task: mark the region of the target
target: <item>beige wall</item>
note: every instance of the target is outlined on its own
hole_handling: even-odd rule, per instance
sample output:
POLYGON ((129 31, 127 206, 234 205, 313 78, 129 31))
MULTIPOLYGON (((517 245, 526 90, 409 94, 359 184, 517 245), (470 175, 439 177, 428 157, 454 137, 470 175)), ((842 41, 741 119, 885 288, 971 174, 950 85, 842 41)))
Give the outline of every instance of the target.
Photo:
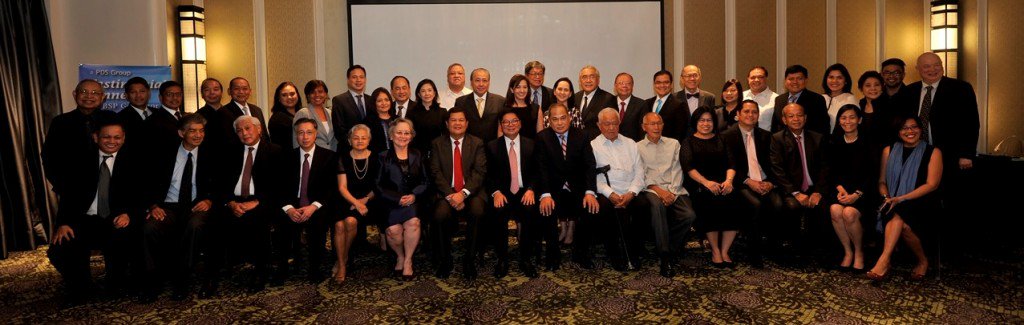
POLYGON ((1021 69, 1024 65, 1024 59, 1021 55, 1021 44, 1024 44, 1024 36, 1021 32, 1019 19, 1020 13, 1024 12, 1024 2, 1016 0, 989 0, 988 5, 988 41, 989 49, 988 65, 989 81, 988 105, 989 109, 988 126, 989 143, 987 147, 991 150, 999 141, 1011 135, 1015 135, 1019 138, 1024 138, 1024 117, 1019 101, 1013 99, 1019 96, 1019 78, 1021 69))
POLYGON ((861 94, 856 83, 858 78, 864 71, 877 70, 881 60, 876 57, 876 10, 874 2, 861 0, 837 0, 836 33, 836 62, 842 63, 850 70, 852 80, 848 81, 851 85, 855 95, 859 98, 861 94))
MULTIPOLYGON (((724 82, 725 68, 725 6, 723 1, 717 0, 686 0, 683 10, 684 20, 684 55, 683 62, 687 65, 693 64, 701 67, 703 83, 700 88, 719 95, 721 86, 724 82)), ((681 90, 680 81, 681 67, 674 71, 677 87, 681 90)))
POLYGON ((777 91, 778 87, 775 76, 782 71, 774 71, 777 59, 776 50, 776 19, 775 14, 776 3, 772 0, 736 0, 736 78, 742 82, 745 88, 750 88, 747 84, 746 77, 751 67, 756 66, 762 66, 769 70, 768 83, 769 89, 777 91))
POLYGON ((826 19, 825 13, 826 9, 825 2, 818 0, 787 0, 787 66, 796 64, 800 64, 807 68, 809 73, 806 87, 816 92, 821 92, 820 82, 823 72, 826 67, 826 19))
POLYGON ((303 87, 308 81, 316 79, 315 46, 313 11, 313 0, 265 0, 266 12, 265 18, 267 43, 267 88, 265 93, 271 106, 274 101, 272 97, 277 86, 284 81, 290 81, 295 84, 304 104, 308 101, 303 93, 303 87))
POLYGON ((902 59, 909 65, 905 82, 909 84, 920 79, 913 69, 913 63, 922 52, 928 50, 924 40, 924 27, 926 22, 924 14, 924 1, 902 0, 898 1, 885 1, 885 58, 897 57, 902 59))
POLYGON ((259 89, 256 84, 256 62, 254 36, 253 4, 251 0, 218 0, 205 2, 206 21, 205 19, 207 46, 207 68, 208 76, 220 80, 224 87, 225 94, 223 99, 226 103, 230 99, 227 93, 229 81, 235 77, 242 77, 248 80, 252 89, 250 102, 257 102, 256 98, 267 95, 264 89, 259 89))

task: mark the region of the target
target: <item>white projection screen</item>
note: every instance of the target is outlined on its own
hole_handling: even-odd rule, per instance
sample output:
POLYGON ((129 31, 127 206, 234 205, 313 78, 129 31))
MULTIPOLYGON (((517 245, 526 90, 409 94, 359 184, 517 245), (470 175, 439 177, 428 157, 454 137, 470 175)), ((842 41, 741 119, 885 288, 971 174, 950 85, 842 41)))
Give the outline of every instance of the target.
POLYGON ((403 75, 409 79, 413 89, 421 79, 430 78, 440 87, 446 87, 446 69, 452 62, 460 62, 466 69, 466 87, 470 87, 469 74, 474 68, 483 67, 491 72, 490 92, 504 96, 511 76, 523 72, 526 63, 535 59, 546 65, 545 85, 550 87, 559 77, 570 77, 577 91, 579 70, 588 63, 598 68, 601 74, 601 88, 613 93, 614 77, 621 72, 630 73, 635 78, 634 95, 643 98, 653 96, 651 77, 663 67, 661 1, 567 2, 522 1, 493 3, 446 1, 350 1, 351 63, 363 65, 367 69, 368 92, 379 86, 387 87, 392 76, 403 75))

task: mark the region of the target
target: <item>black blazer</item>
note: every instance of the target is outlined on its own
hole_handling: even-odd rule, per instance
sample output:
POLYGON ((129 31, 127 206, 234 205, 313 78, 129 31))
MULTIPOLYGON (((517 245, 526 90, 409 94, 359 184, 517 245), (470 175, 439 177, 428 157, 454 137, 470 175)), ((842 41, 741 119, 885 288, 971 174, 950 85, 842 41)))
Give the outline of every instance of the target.
MULTIPOLYGON (((122 108, 117 114, 117 116, 123 127, 126 135, 125 141, 125 145, 137 143, 144 145, 149 143, 147 134, 148 130, 144 126, 145 120, 129 105, 122 108)), ((150 117, 152 117, 154 110, 147 107, 146 110, 150 113, 150 117)))
MULTIPOLYGON (((226 131, 222 129, 223 125, 220 114, 219 109, 216 109, 209 105, 206 105, 199 109, 196 113, 201 115, 205 118, 207 122, 205 126, 205 135, 203 143, 205 145, 212 148, 221 148, 225 142, 224 135, 226 131)), ((234 136, 234 130, 230 131, 234 136)))
MULTIPOLYGON (((151 176, 146 182, 144 204, 145 208, 155 204, 164 203, 167 193, 172 181, 174 168, 179 150, 181 146, 180 142, 175 145, 162 147, 151 152, 152 163, 148 164, 147 171, 151 176)), ((213 179, 217 166, 213 165, 218 161, 215 156, 216 148, 203 144, 198 147, 196 160, 193 170, 195 174, 195 181, 193 185, 196 191, 196 197, 193 198, 193 202, 209 199, 213 200, 213 179)))
POLYGON ((148 131, 150 140, 144 145, 152 151, 160 148, 164 148, 176 144, 180 144, 181 139, 178 135, 178 119, 162 107, 152 109, 152 114, 144 123, 145 127, 148 131))
POLYGON ((412 144, 423 156, 424 162, 431 156, 431 142, 436 138, 446 133, 444 117, 445 111, 436 102, 431 106, 429 112, 421 103, 417 103, 409 112, 407 116, 413 122, 416 134, 412 144))
MULTIPOLYGON (((477 195, 484 189, 483 184, 484 178, 487 173, 487 163, 484 144, 479 138, 466 134, 460 142, 464 188, 470 191, 471 195, 477 195)), ((432 150, 433 154, 430 160, 430 170, 440 198, 456 192, 452 186, 453 176, 453 149, 450 136, 442 136, 432 141, 432 150)))
MULTIPOLYGON (((56 226, 69 225, 74 227, 80 217, 86 213, 96 196, 100 169, 100 151, 94 147, 86 152, 80 152, 71 157, 74 168, 69 171, 70 179, 65 184, 67 191, 61 196, 56 220, 56 226)), ((108 198, 109 196, 110 220, 121 214, 128 213, 133 222, 137 222, 144 218, 144 208, 139 195, 139 181, 145 168, 139 151, 126 150, 122 148, 117 154, 112 168, 108 198)))
MULTIPOLYGON (((515 194, 510 192, 511 180, 511 171, 507 146, 504 136, 487 143, 488 176, 486 180, 487 195, 499 191, 507 197, 511 197, 515 194)), ((520 165, 523 185, 520 189, 520 193, 533 189, 536 195, 547 192, 543 190, 539 162, 534 140, 520 135, 516 140, 520 146, 517 156, 520 165)))
MULTIPOLYGON (((284 150, 269 141, 261 140, 255 154, 251 175, 255 189, 253 195, 261 204, 270 204, 269 206, 277 207, 282 206, 275 202, 283 188, 281 180, 285 164, 282 160, 285 155, 284 150)), ((246 148, 244 144, 239 143, 228 148, 221 158, 222 165, 215 181, 217 187, 214 194, 218 203, 227 203, 235 198, 234 189, 243 172, 246 148)))
POLYGON ((430 180, 426 170, 425 157, 416 148, 408 148, 408 173, 403 173, 395 151, 390 150, 377 154, 380 166, 380 172, 377 176, 376 186, 374 190, 375 194, 380 197, 392 208, 397 207, 402 196, 412 194, 416 196, 418 201, 427 190, 430 180))
POLYGON ((270 133, 270 141, 287 150, 295 148, 293 141, 294 135, 293 122, 294 114, 290 114, 287 110, 280 111, 271 113, 271 116, 267 128, 270 133))
MULTIPOLYGON (((712 93, 698 88, 698 104, 697 108, 706 106, 709 107, 716 107, 716 96, 712 93)), ((686 93, 685 89, 679 91, 673 94, 677 100, 681 102, 683 108, 687 109, 687 114, 691 114, 689 108, 686 98, 686 93)))
MULTIPOLYGON (((310 164, 309 183, 306 188, 310 203, 318 202, 323 206, 319 209, 334 209, 325 211, 331 211, 336 210, 341 197, 338 188, 337 176, 338 172, 338 159, 336 153, 324 147, 316 146, 310 164)), ((302 148, 295 148, 290 150, 284 150, 283 164, 284 169, 279 172, 282 176, 280 196, 278 200, 282 207, 289 204, 299 209, 299 189, 301 181, 302 155, 302 148)))
MULTIPOLYGON (((666 96, 659 113, 663 120, 664 126, 662 134, 667 137, 681 141, 694 132, 689 132, 689 125, 690 115, 687 105, 678 99, 673 93, 666 96)), ((645 101, 645 106, 648 111, 655 111, 657 104, 657 96, 653 96, 645 101)))
MULTIPOLYGON (((830 121, 830 117, 827 111, 827 107, 823 96, 808 89, 804 89, 796 103, 801 105, 804 109, 806 116, 806 120, 805 129, 816 132, 822 135, 831 134, 830 121)), ((789 92, 785 92, 776 96, 774 113, 772 121, 771 130, 773 133, 785 130, 786 126, 782 123, 783 109, 788 103, 789 92)))
MULTIPOLYGON (((934 94, 930 111, 929 123, 932 139, 931 143, 942 151, 944 158, 950 160, 962 158, 973 159, 976 155, 979 136, 980 122, 976 95, 973 88, 969 83, 956 79, 942 77, 934 94)), ((920 103, 923 90, 923 83, 919 81, 909 85, 901 91, 904 113, 919 117, 920 103)))
POLYGON ((570 189, 574 193, 582 193, 589 190, 596 192, 596 164, 589 138, 580 129, 569 128, 566 149, 566 154, 563 158, 560 142, 555 132, 550 128, 546 128, 537 135, 538 160, 540 161, 542 175, 541 180, 547 183, 540 189, 547 193, 560 190, 567 181, 570 189))
POLYGON ((42 162, 46 177, 53 187, 53 191, 59 195, 63 195, 76 173, 80 159, 84 155, 89 155, 98 148, 92 138, 93 132, 102 123, 116 120, 117 116, 114 112, 97 108, 92 113, 87 115, 79 109, 64 113, 52 119, 41 152, 42 162))
MULTIPOLYGON (((799 192, 803 179, 803 169, 798 146, 795 136, 788 129, 773 133, 770 148, 770 155, 772 170, 776 177, 777 185, 787 193, 799 192)), ((804 146, 807 162, 807 167, 813 184, 808 190, 806 194, 815 193, 825 194, 827 168, 826 153, 827 140, 821 134, 814 131, 804 130, 804 146)))
POLYGON ((350 91, 346 91, 332 98, 332 122, 335 136, 340 144, 348 145, 347 136, 349 129, 354 125, 363 123, 368 115, 374 114, 374 101, 369 99, 370 94, 363 94, 364 107, 366 111, 361 113, 350 91))
POLYGON ((600 131, 597 125, 599 112, 603 109, 608 107, 615 108, 617 104, 615 100, 615 96, 604 90, 598 88, 594 90, 594 94, 588 104, 588 107, 583 107, 582 102, 585 94, 582 90, 573 95, 573 100, 576 106, 580 108, 582 116, 584 128, 588 135, 599 135, 600 131))
MULTIPOLYGON (((641 140, 645 135, 641 125, 643 121, 643 116, 650 111, 644 100, 631 95, 629 102, 626 107, 625 117, 620 124, 619 133, 636 141, 641 140)), ((619 110, 619 98, 615 97, 614 102, 615 108, 619 110)))
POLYGON ((466 116, 468 123, 467 133, 487 142, 496 138, 501 117, 505 113, 506 109, 504 105, 505 97, 491 93, 486 94, 485 106, 483 117, 478 114, 474 93, 471 93, 460 97, 455 102, 455 107, 463 107, 467 112, 466 116))
MULTIPOLYGON (((223 106, 219 110, 222 126, 223 138, 225 142, 225 147, 230 148, 242 143, 240 142, 233 126, 234 121, 239 117, 243 115, 242 109, 233 100, 223 106)), ((270 141, 266 120, 264 117, 262 109, 251 103, 247 103, 251 114, 259 120, 261 124, 261 141, 270 141)))
MULTIPOLYGON (((743 184, 749 177, 748 173, 749 169, 748 160, 742 132, 739 128, 739 124, 735 124, 721 133, 721 137, 734 160, 734 164, 736 172, 735 184, 743 184)), ((771 135, 766 131, 755 126, 752 135, 759 167, 763 170, 767 177, 766 181, 776 183, 776 177, 773 172, 770 153, 771 139, 771 135)))
MULTIPOLYGON (((370 130, 370 142, 368 148, 374 154, 386 151, 391 148, 392 145, 387 133, 387 125, 396 118, 392 112, 391 118, 383 123, 375 111, 374 113, 368 116, 362 123, 366 125, 370 130)), ((347 146, 348 142, 346 137, 345 143, 347 146)))
MULTIPOLYGON (((551 88, 545 86, 541 86, 541 92, 540 96, 541 102, 540 104, 541 112, 547 112, 547 110, 552 104, 556 102, 556 99, 553 94, 551 88)), ((534 89, 530 88, 527 100, 528 103, 533 103, 533 90, 534 89)))

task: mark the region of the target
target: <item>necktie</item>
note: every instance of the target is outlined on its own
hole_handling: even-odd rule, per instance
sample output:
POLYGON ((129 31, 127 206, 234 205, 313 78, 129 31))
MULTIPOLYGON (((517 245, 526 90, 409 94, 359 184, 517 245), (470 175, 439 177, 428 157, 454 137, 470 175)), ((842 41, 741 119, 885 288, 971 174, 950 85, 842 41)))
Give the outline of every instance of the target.
POLYGON ((176 110, 174 114, 174 115, 176 119, 176 120, 180 120, 182 117, 181 112, 176 110))
POLYGON ((811 181, 809 175, 804 147, 801 135, 796 135, 797 142, 802 166, 802 176, 801 191, 806 192, 810 185, 811 181))
POLYGON ((143 113, 143 118, 144 120, 148 119, 148 118, 150 115, 150 111, 148 110, 144 110, 143 113))
POLYGON ((761 173, 761 169, 757 157, 756 152, 752 138, 753 132, 746 134, 745 139, 745 144, 746 152, 748 163, 748 176, 755 181, 762 181, 761 173))
POLYGON ((357 95, 356 98, 356 103, 359 110, 360 119, 364 119, 366 115, 365 107, 363 101, 363 95, 357 95))
POLYGON ((930 85, 926 87, 926 91, 925 96, 921 104, 919 116, 922 122, 921 129, 921 134, 929 141, 927 142, 932 142, 929 130, 930 128, 930 107, 932 104, 932 92, 934 87, 930 85))
POLYGON ((399 105, 397 108, 397 115, 404 118, 403 109, 404 111, 404 105, 399 105))
POLYGON ((251 113, 247 105, 243 105, 242 107, 243 115, 247 116, 251 116, 251 113))
POLYGON ((105 218, 110 215, 109 200, 109 189, 111 176, 111 172, 106 162, 110 158, 113 156, 109 155, 104 155, 99 167, 99 177, 97 187, 97 214, 101 217, 105 218))
POLYGON ((454 145, 455 143, 453 158, 453 185, 455 191, 458 192, 462 191, 464 187, 464 183, 462 165, 462 156, 461 151, 459 146, 460 142, 459 140, 454 141, 454 145))
POLYGON ((541 103, 540 102, 540 90, 538 89, 536 90, 534 90, 533 99, 532 103, 540 107, 541 103))
MULTIPOLYGON (((563 159, 567 158, 567 147, 566 134, 559 134, 558 137, 560 141, 561 150, 563 155, 563 159)), ((569 189, 567 180, 563 185, 563 189, 567 190, 569 189)))
POLYGON ((477 98, 476 100, 476 104, 479 116, 482 118, 484 113, 484 98, 477 98))
POLYGON ((691 98, 699 99, 699 93, 686 93, 685 95, 687 100, 691 98))
POLYGON ((661 98, 659 98, 656 103, 655 113, 661 114, 660 113, 661 108, 662 110, 663 99, 661 98))
POLYGON ((304 207, 310 204, 308 196, 308 187, 310 168, 310 161, 309 163, 310 154, 306 153, 304 157, 303 163, 301 169, 300 182, 299 205, 300 207, 304 207))
POLYGON ((789 103, 795 103, 797 100, 798 98, 799 97, 793 94, 790 94, 788 100, 789 103))
POLYGON ((179 188, 179 198, 178 202, 182 204, 187 205, 192 202, 192 191, 193 185, 192 180, 192 176, 194 168, 193 161, 193 154, 189 152, 186 158, 186 162, 181 176, 179 188))
POLYGON ((249 145, 242 173, 242 181, 240 195, 242 198, 246 198, 251 195, 250 190, 251 175, 253 164, 254 147, 250 146, 249 145))
POLYGON ((624 101, 620 101, 620 108, 619 113, 620 117, 620 121, 622 121, 624 120, 626 108, 625 109, 626 104, 624 101))
POLYGON ((584 96, 583 99, 583 104, 581 108, 581 110, 584 114, 587 110, 587 109, 589 102, 588 97, 584 96))
POLYGON ((515 142, 511 140, 508 153, 511 174, 511 178, 510 193, 515 194, 519 192, 520 187, 518 159, 517 155, 514 149, 515 147, 515 142))

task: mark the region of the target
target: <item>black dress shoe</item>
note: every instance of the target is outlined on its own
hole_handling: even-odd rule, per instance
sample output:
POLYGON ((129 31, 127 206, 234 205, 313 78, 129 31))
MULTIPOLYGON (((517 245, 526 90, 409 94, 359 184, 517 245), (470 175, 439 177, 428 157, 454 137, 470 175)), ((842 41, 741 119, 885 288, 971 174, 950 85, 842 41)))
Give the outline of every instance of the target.
POLYGON ((520 268, 524 275, 529 278, 537 278, 539 275, 537 270, 535 266, 531 263, 526 262, 528 263, 520 263, 520 268))
POLYGON ((712 266, 715 268, 716 268, 720 269, 725 267, 725 263, 723 262, 710 262, 711 266, 712 266))
POLYGON ((209 299, 217 296, 218 292, 218 282, 208 281, 202 285, 200 290, 198 294, 198 298, 203 299, 209 299))
POLYGON ((508 262, 502 261, 501 261, 497 263, 493 272, 494 277, 498 279, 504 278, 508 273, 509 267, 508 262))
POLYGON ((676 272, 672 262, 666 261, 662 261, 660 265, 660 275, 667 278, 671 278, 675 276, 676 272))
POLYGON ((464 279, 471 281, 475 280, 478 277, 478 273, 476 267, 471 265, 467 265, 463 267, 463 275, 464 279))
POLYGON ((764 267, 764 262, 762 257, 760 256, 755 256, 750 258, 749 262, 748 262, 751 267, 758 269, 763 269, 764 267))
POLYGON ((266 281, 261 279, 259 279, 250 283, 246 288, 246 292, 252 294, 258 293, 264 290, 266 286, 266 281))
POLYGON ((440 279, 448 279, 450 276, 452 271, 452 267, 451 266, 441 265, 443 266, 439 266, 435 273, 435 276, 440 279))
POLYGON ((611 264, 613 269, 620 272, 626 273, 628 272, 628 268, 626 263, 621 261, 617 262, 612 262, 611 264))

